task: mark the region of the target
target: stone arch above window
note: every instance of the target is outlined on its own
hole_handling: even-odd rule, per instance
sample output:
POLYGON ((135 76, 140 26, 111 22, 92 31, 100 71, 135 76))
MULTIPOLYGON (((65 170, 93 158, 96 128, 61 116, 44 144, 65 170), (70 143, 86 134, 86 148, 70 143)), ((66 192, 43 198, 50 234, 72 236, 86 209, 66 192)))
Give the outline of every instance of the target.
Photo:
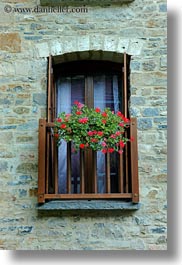
POLYGON ((36 43, 37 57, 48 57, 50 54, 54 56, 61 56, 65 57, 65 61, 69 59, 69 56, 71 56, 71 61, 75 55, 75 60, 78 60, 77 55, 81 57, 78 59, 84 59, 88 59, 93 56, 94 52, 94 57, 99 56, 99 60, 103 52, 107 52, 107 60, 116 61, 120 59, 119 54, 123 54, 125 52, 130 55, 137 56, 141 54, 144 40, 140 39, 128 39, 116 36, 104 35, 100 35, 94 34, 96 35, 74 36, 61 37, 53 40, 48 40, 45 42, 36 43))

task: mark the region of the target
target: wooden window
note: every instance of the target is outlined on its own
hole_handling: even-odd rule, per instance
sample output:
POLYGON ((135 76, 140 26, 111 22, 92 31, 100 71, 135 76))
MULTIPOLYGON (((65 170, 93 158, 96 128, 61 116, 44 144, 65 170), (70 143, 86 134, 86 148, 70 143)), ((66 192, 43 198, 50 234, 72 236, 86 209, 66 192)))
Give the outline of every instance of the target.
POLYGON ((128 106, 129 96, 128 82, 129 72, 129 58, 125 53, 123 63, 117 63, 97 61, 80 61, 65 63, 54 65, 51 55, 49 58, 48 71, 47 115, 47 119, 40 119, 39 126, 39 166, 38 189, 38 202, 43 204, 46 200, 55 199, 118 199, 129 200, 135 203, 139 202, 138 177, 137 135, 137 123, 136 118, 129 117, 129 110, 128 106), (85 104, 89 107, 99 107, 102 109, 109 107, 115 111, 119 110, 131 119, 131 123, 126 133, 127 137, 134 137, 134 142, 128 142, 122 155, 115 153, 105 155, 100 152, 95 152, 91 150, 85 151, 81 150, 76 154, 71 153, 72 143, 65 143, 58 148, 55 141, 53 133, 54 121, 60 111, 70 112, 75 99, 85 104))

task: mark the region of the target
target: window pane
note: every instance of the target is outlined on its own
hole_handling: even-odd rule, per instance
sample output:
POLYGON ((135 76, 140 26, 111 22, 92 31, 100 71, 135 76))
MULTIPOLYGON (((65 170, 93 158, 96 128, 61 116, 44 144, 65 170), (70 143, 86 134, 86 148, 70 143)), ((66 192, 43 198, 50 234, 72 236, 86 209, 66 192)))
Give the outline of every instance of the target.
MULTIPOLYGON (((118 81, 118 77, 115 75, 96 75, 98 76, 94 76, 93 80, 94 88, 94 107, 98 107, 102 110, 107 107, 116 112, 117 111, 119 110, 119 96, 118 81)), ((106 192, 106 185, 105 174, 106 176, 105 167, 105 155, 100 151, 101 152, 97 152, 97 166, 98 188, 98 193, 102 193, 106 192)), ((110 156, 111 160, 110 163, 111 169, 110 167, 111 175, 111 192, 117 192, 118 181, 118 161, 117 154, 113 152, 110 156)))
MULTIPOLYGON (((84 76, 73 76, 75 77, 70 77, 60 78, 57 83, 57 117, 60 112, 64 112, 69 113, 71 112, 71 106, 75 103, 73 102, 77 100, 83 103, 85 102, 84 96, 85 94, 85 80, 84 76)), ((58 171, 59 193, 67 193, 67 144, 64 140, 61 145, 58 149, 58 171)), ((73 154, 71 160, 72 174, 71 179, 72 177, 72 193, 76 193, 80 191, 78 190, 79 184, 79 153, 75 154, 73 154)))
POLYGON ((118 77, 115 75, 101 75, 97 76, 94 76, 93 80, 94 86, 94 107, 100 107, 102 111, 105 107, 108 107, 112 109, 110 110, 118 111, 119 109, 119 100, 118 81, 118 77))

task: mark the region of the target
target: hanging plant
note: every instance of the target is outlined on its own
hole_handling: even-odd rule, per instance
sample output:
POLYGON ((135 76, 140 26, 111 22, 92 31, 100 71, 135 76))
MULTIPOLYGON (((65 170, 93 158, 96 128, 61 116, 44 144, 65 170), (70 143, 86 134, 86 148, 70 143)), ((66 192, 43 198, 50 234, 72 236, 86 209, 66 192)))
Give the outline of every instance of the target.
POLYGON ((103 112, 99 107, 93 108, 89 108, 85 105, 75 100, 71 113, 61 112, 55 122, 54 135, 57 139, 58 146, 64 141, 68 142, 72 142, 74 151, 78 151, 79 149, 83 149, 90 148, 95 151, 102 151, 105 155, 107 152, 112 153, 116 151, 120 154, 122 154, 124 146, 125 146, 127 141, 133 141, 133 139, 126 138, 124 133, 130 122, 128 118, 126 118, 119 110, 115 113, 108 108, 105 108, 103 112))

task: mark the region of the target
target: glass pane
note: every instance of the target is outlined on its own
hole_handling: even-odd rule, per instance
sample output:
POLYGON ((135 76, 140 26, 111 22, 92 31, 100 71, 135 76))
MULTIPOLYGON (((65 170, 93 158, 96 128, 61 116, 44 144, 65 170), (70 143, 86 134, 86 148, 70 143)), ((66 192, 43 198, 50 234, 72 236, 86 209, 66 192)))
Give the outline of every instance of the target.
POLYGON ((99 76, 94 76, 93 80, 94 88, 94 107, 98 107, 102 110, 107 107, 111 108, 111 110, 116 111, 120 110, 119 109, 119 100, 118 81, 118 77, 115 75, 97 75, 99 76))
MULTIPOLYGON (((57 83, 57 117, 60 112, 64 112, 69 113, 71 112, 71 108, 75 101, 77 100, 83 103, 85 102, 84 96, 85 94, 85 80, 84 76, 72 76, 74 77, 70 77, 60 78, 57 83)), ((61 194, 67 193, 67 146, 66 142, 63 141, 61 145, 58 149, 58 171, 59 193, 63 193, 61 194)), ((75 153, 77 154, 72 154, 71 160, 72 174, 72 193, 76 193, 80 191, 78 190, 79 186, 79 153, 75 153)))
MULTIPOLYGON (((94 76, 93 80, 94 88, 94 107, 98 107, 102 110, 107 107, 116 112, 117 111, 119 110, 119 98, 118 81, 118 77, 115 75, 96 75, 98 76, 94 76)), ((98 193, 102 193, 106 192, 106 187, 105 174, 106 176, 105 167, 105 155, 100 151, 101 152, 97 152, 97 166, 98 188, 98 193)), ((117 154, 115 153, 110 154, 111 159, 111 163, 110 161, 111 169, 110 167, 111 173, 111 192, 117 192, 118 182, 118 163, 117 154)))

